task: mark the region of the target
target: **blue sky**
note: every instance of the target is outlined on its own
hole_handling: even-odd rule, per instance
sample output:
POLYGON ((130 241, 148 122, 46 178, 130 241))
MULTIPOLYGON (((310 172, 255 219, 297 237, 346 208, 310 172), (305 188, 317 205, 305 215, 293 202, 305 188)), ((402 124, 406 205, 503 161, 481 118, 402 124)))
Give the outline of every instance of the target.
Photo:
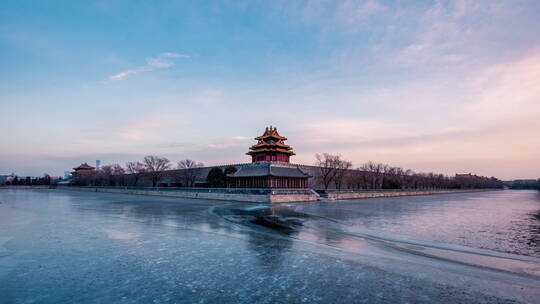
POLYGON ((81 162, 124 163, 151 154, 165 156, 174 161, 190 157, 209 165, 250 161, 245 152, 267 125, 275 125, 297 152, 294 162, 312 163, 316 152, 340 153, 357 165, 372 160, 424 171, 447 173, 471 172, 504 178, 538 177, 540 170, 540 34, 540 3, 536 1, 368 1, 3 1, 0 18, 0 174, 14 172, 23 175, 60 174, 81 162))

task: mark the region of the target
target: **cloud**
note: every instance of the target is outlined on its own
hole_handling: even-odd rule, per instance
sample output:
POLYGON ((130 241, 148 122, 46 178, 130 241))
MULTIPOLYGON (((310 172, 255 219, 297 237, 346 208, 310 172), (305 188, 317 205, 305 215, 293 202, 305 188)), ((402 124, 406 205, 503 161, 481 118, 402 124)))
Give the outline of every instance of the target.
POLYGON ((110 131, 115 144, 129 144, 138 142, 147 144, 160 137, 158 134, 167 134, 173 130, 183 127, 185 122, 187 121, 185 117, 175 115, 171 113, 167 114, 148 114, 147 117, 126 122, 121 126, 115 130, 110 131))
POLYGON ((499 124, 508 120, 518 121, 540 115, 540 85, 540 48, 514 61, 502 62, 486 67, 474 75, 470 80, 472 91, 475 101, 468 105, 465 109, 471 118, 476 120, 480 120, 494 124, 499 124))
POLYGON ((111 80, 121 80, 130 75, 130 74, 134 74, 138 72, 137 70, 127 70, 111 76, 108 78, 111 80))
MULTIPOLYGON (((540 130, 540 59, 540 47, 509 58, 467 68, 462 70, 411 78, 391 83, 376 84, 366 88, 344 88, 337 91, 321 91, 321 98, 333 101, 332 107, 326 106, 323 119, 316 111, 302 117, 302 124, 279 126, 288 130, 285 135, 292 139, 291 144, 298 152, 294 162, 311 163, 315 152, 341 153, 357 165, 370 160, 389 163, 423 171, 439 171, 450 174, 458 172, 473 172, 505 178, 522 177, 534 177, 540 169, 540 165, 535 160, 540 153, 540 142, 537 135, 540 130), (516 167, 512 169, 510 163, 516 163, 516 167), (338 109, 347 109, 347 114, 338 109)), ((459 55, 444 58, 450 62, 470 60, 459 55)), ((423 47, 416 47, 416 51, 423 51, 423 47)), ((314 98, 308 97, 309 101, 313 103, 314 98)))
POLYGON ((392 47, 391 63, 416 69, 420 66, 431 68, 435 67, 444 68, 460 65, 466 68, 473 66, 480 66, 489 62, 500 60, 502 55, 510 50, 527 50, 531 43, 526 44, 522 41, 530 41, 535 38, 523 39, 528 33, 526 20, 518 24, 519 29, 507 26, 509 22, 515 22, 515 18, 520 18, 528 20, 527 11, 523 6, 512 2, 487 1, 481 4, 477 1, 467 0, 457 0, 455 1, 436 1, 433 5, 426 8, 407 7, 404 11, 396 10, 389 20, 400 25, 397 29, 393 27, 387 33, 386 43, 392 47), (394 50, 394 41, 400 41, 401 47, 394 50), (402 16, 407 16, 406 23, 402 16))
POLYGON ((147 63, 147 67, 154 68, 167 68, 172 66, 173 64, 173 62, 164 58, 158 58, 160 57, 156 58, 146 58, 147 63))
POLYGON ((242 136, 238 135, 240 136, 235 136, 231 137, 232 140, 238 142, 245 142, 251 140, 251 138, 246 136, 242 136))
POLYGON ((161 55, 162 57, 175 58, 190 58, 190 56, 188 55, 176 53, 166 52, 161 55))
POLYGON ((190 58, 189 55, 167 52, 159 55, 160 56, 154 57, 146 58, 146 65, 133 69, 123 71, 114 75, 109 76, 109 81, 117 81, 122 80, 131 75, 143 72, 147 72, 152 71, 158 69, 162 69, 169 68, 174 66, 174 58, 190 58))
POLYGON ((387 9, 387 8, 376 0, 370 0, 362 2, 356 1, 348 1, 341 2, 338 8, 338 12, 345 21, 349 23, 359 22, 363 22, 373 16, 383 12, 387 9))

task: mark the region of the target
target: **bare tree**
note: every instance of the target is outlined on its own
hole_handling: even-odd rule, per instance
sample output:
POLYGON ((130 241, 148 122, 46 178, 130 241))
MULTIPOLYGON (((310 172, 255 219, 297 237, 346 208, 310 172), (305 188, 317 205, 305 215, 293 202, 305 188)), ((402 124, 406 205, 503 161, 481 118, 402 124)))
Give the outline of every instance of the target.
POLYGON ((383 184, 384 175, 386 171, 387 171, 389 166, 381 163, 374 163, 370 161, 371 162, 369 162, 362 166, 364 170, 370 172, 370 177, 371 183, 370 188, 373 189, 381 189, 383 184))
POLYGON ((337 190, 341 189, 344 183, 344 182, 349 175, 349 170, 352 166, 352 164, 350 161, 344 160, 338 155, 338 156, 335 161, 336 162, 335 167, 336 165, 336 169, 334 177, 334 183, 337 190))
POLYGON ((108 165, 102 165, 97 172, 94 185, 98 186, 108 186, 112 185, 112 166, 108 165))
POLYGON ((502 182, 494 177, 486 177, 470 174, 458 174, 454 177, 446 176, 442 174, 432 173, 416 173, 409 169, 405 169, 398 167, 393 167, 386 164, 369 162, 359 167, 357 170, 360 174, 355 173, 348 184, 358 188, 361 183, 364 188, 375 189, 420 189, 449 188, 502 188, 502 182))
POLYGON ((318 171, 315 177, 324 185, 324 189, 328 189, 329 186, 333 179, 335 175, 335 156, 328 153, 324 153, 320 154, 315 154, 316 160, 315 166, 316 164, 318 171))
POLYGON ((321 154, 316 154, 316 166, 318 167, 318 171, 316 175, 317 179, 324 185, 324 189, 328 189, 333 181, 337 189, 341 189, 346 175, 352 164, 351 162, 342 159, 341 155, 334 155, 327 153, 323 153, 321 154))
POLYGON ((344 182, 345 186, 349 189, 362 189, 363 187, 363 180, 362 178, 363 172, 357 169, 355 170, 347 170, 347 173, 344 178, 344 182))
POLYGON ((94 181, 94 185, 99 186, 116 186, 124 184, 125 176, 125 171, 120 165, 116 164, 110 165, 104 165, 96 172, 94 181))
POLYGON ((125 170, 121 165, 117 164, 113 164, 112 166, 111 164, 112 174, 112 180, 114 185, 117 186, 124 186, 125 184, 125 170))
POLYGON ((152 187, 156 187, 161 179, 165 173, 165 170, 169 169, 171 165, 169 160, 164 157, 150 155, 144 157, 144 163, 146 171, 146 174, 149 178, 152 183, 152 187))
POLYGON ((197 177, 198 169, 199 168, 204 166, 204 164, 190 159, 186 159, 178 162, 177 167, 178 171, 175 175, 177 179, 181 182, 183 186, 192 187, 197 177))
POLYGON ((146 165, 138 161, 136 162, 130 162, 126 163, 126 170, 128 174, 130 174, 133 178, 133 185, 136 186, 139 181, 144 175, 146 171, 146 165))
POLYGON ((400 174, 403 170, 401 168, 384 165, 383 167, 383 171, 382 188, 385 189, 400 189, 401 185, 399 179, 400 174))
POLYGON ((414 177, 415 173, 412 170, 408 169, 403 172, 402 181, 402 188, 408 189, 412 189, 414 186, 414 177))

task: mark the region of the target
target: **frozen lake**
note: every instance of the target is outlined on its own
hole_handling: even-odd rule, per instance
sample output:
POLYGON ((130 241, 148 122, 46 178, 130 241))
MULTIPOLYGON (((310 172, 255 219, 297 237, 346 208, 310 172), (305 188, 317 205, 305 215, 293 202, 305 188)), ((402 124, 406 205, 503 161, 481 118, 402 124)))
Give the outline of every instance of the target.
POLYGON ((479 193, 441 195, 276 205, 81 192, 61 190, 0 190, 0 303, 297 303, 431 303, 540 303, 540 195, 534 191, 495 191, 479 193))

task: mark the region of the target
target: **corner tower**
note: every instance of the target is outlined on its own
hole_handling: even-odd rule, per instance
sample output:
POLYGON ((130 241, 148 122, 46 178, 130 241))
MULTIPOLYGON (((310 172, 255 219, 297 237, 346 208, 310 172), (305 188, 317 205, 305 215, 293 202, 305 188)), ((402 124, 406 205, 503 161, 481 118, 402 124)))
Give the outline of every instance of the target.
POLYGON ((258 142, 254 145, 250 147, 250 151, 245 154, 252 156, 252 162, 271 161, 287 162, 288 164, 290 161, 290 156, 295 155, 290 146, 284 143, 287 138, 279 135, 277 128, 271 126, 266 128, 264 134, 255 138, 258 142))
POLYGON ((258 142, 254 145, 250 147, 250 151, 245 154, 252 155, 252 163, 241 166, 237 172, 228 175, 228 186, 232 188, 258 188, 262 189, 275 188, 293 188, 308 189, 308 180, 311 176, 302 170, 298 165, 290 164, 289 159, 291 155, 295 155, 291 147, 284 143, 287 138, 280 136, 276 128, 270 127, 266 128, 264 134, 255 138, 258 142))

